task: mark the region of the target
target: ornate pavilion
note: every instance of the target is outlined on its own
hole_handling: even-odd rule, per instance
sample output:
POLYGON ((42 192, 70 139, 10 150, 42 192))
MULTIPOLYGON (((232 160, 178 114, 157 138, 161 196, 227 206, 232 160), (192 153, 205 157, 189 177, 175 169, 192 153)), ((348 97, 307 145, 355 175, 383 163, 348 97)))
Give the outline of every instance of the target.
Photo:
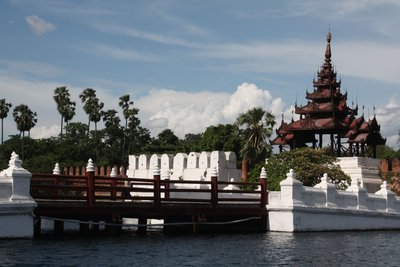
POLYGON ((291 149, 309 146, 315 148, 322 148, 323 140, 323 135, 328 135, 330 144, 331 154, 338 156, 369 156, 375 158, 377 145, 383 145, 387 141, 380 135, 380 126, 377 121, 375 116, 371 119, 365 121, 364 114, 357 118, 358 108, 358 104, 355 108, 347 106, 347 93, 341 93, 341 81, 337 79, 337 74, 334 69, 331 62, 331 33, 328 32, 324 63, 317 73, 318 81, 313 80, 314 91, 306 93, 307 104, 299 107, 296 103, 294 112, 300 115, 300 119, 286 123, 283 118, 280 126, 277 130, 277 138, 273 140, 273 144, 279 146, 281 152, 288 147, 291 149))

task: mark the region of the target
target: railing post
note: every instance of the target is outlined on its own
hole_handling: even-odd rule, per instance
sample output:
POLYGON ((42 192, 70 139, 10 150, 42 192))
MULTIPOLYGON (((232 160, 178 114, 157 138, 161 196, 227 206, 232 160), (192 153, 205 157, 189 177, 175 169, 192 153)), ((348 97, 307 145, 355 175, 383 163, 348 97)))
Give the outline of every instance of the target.
POLYGON ((161 205, 161 191, 160 186, 161 188, 160 170, 157 164, 156 166, 155 164, 153 172, 154 184, 154 203, 155 207, 160 207, 161 205))
POLYGON ((161 177, 164 182, 164 199, 166 199, 166 200, 170 198, 170 191, 169 193, 170 186, 170 182, 169 184, 170 179, 169 170, 164 170, 163 173, 162 177, 161 177))
MULTIPOLYGON (((53 176, 54 174, 53 181, 53 185, 55 186, 59 185, 59 177, 58 177, 60 174, 60 170, 59 165, 60 164, 56 163, 54 168, 53 171, 53 176)), ((54 188, 52 191, 52 196, 55 197, 53 196, 58 196, 58 189, 54 188)))
POLYGON ((94 189, 95 181, 95 176, 94 174, 95 170, 92 159, 89 159, 86 169, 87 183, 88 188, 87 193, 87 203, 88 207, 93 207, 95 202, 95 187, 94 189))
POLYGON ((210 173, 211 179, 211 207, 213 208, 217 208, 218 206, 218 173, 216 167, 214 167, 211 171, 211 175, 210 173))
POLYGON ((261 207, 265 207, 268 203, 268 199, 267 182, 267 174, 265 168, 263 167, 260 174, 260 179, 259 179, 261 187, 261 191, 260 204, 261 207))
POLYGON ((116 169, 114 166, 111 170, 110 176, 111 178, 111 185, 113 188, 111 190, 111 198, 112 200, 116 200, 116 191, 115 187, 117 186, 117 180, 115 179, 118 175, 117 174, 116 169))

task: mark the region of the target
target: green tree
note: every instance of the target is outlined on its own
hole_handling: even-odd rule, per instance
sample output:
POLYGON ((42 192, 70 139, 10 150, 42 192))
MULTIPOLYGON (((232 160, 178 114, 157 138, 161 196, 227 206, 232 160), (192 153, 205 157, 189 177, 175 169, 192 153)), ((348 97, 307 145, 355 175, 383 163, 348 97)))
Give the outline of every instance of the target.
POLYGON ((121 154, 122 148, 123 132, 123 130, 120 125, 120 119, 117 115, 118 111, 111 109, 103 113, 103 120, 105 124, 105 128, 103 129, 104 135, 103 142, 105 146, 101 154, 102 159, 106 164, 117 165, 122 164, 124 161, 123 157, 125 155, 121 154))
POLYGON ((183 151, 188 153, 191 152, 201 152, 203 150, 202 144, 201 146, 202 138, 203 134, 192 134, 190 133, 185 135, 184 139, 180 141, 180 146, 179 146, 182 152, 183 151))
POLYGON ((174 133, 171 129, 165 129, 157 135, 157 138, 152 138, 151 142, 144 147, 145 151, 149 153, 175 153, 179 146, 180 141, 179 139, 174 133))
POLYGON ((22 160, 26 159, 25 158, 25 151, 24 144, 25 134, 26 130, 28 133, 28 137, 30 137, 30 130, 36 125, 37 121, 36 116, 37 118, 37 113, 30 110, 28 106, 26 105, 21 104, 21 105, 16 106, 13 111, 13 116, 15 121, 17 125, 17 128, 20 132, 20 138, 22 133, 21 145, 22 149, 22 160))
POLYGON ((79 97, 84 105, 83 104, 83 108, 88 117, 87 134, 89 134, 90 130, 90 122, 93 121, 94 116, 95 118, 95 114, 100 106, 96 103, 99 101, 96 96, 96 92, 95 90, 91 88, 86 88, 79 96, 79 97))
POLYGON ((240 145, 240 139, 238 133, 239 129, 236 125, 228 124, 224 125, 220 123, 219 125, 207 127, 205 131, 202 135, 201 143, 201 147, 203 150, 212 151, 218 150, 221 151, 234 151, 239 157, 240 145))
POLYGON ((242 159, 242 179, 247 180, 248 176, 247 173, 249 168, 253 166, 258 162, 265 160, 266 157, 269 156, 272 150, 270 143, 270 138, 272 134, 275 123, 275 119, 272 114, 259 107, 257 107, 240 114, 236 120, 235 124, 240 128, 240 134, 242 138, 242 147, 240 151, 240 155, 242 159))
POLYGON ((63 124, 64 122, 68 123, 73 117, 75 114, 75 107, 76 103, 72 101, 71 102, 69 90, 64 86, 61 87, 57 87, 54 92, 54 97, 53 97, 57 105, 57 109, 59 113, 61 116, 61 121, 60 125, 61 127, 60 134, 62 137, 63 131, 63 124))
POLYGON ((377 148, 377 158, 382 159, 392 159, 400 157, 400 150, 397 151, 393 149, 393 148, 386 145, 378 145, 377 148))
POLYGON ((125 155, 126 139, 127 139, 128 131, 128 121, 133 112, 134 114, 135 112, 131 109, 135 109, 133 107, 134 102, 130 100, 130 95, 128 94, 126 95, 124 95, 119 98, 119 105, 122 109, 123 111, 123 115, 125 119, 124 135, 123 140, 123 152, 122 150, 123 155, 125 155))
MULTIPOLYGON (((138 116, 139 109, 132 107, 131 107, 125 111, 124 112, 124 117, 127 116, 127 127, 125 131, 127 137, 128 143, 128 144, 124 143, 124 152, 128 154, 124 156, 130 155, 131 151, 139 152, 137 151, 141 149, 140 146, 144 145, 141 140, 140 134, 145 134, 146 131, 144 129, 140 129, 140 120, 138 116), (127 149, 125 147, 127 145, 127 149)), ((150 140, 150 136, 149 134, 149 138, 148 142, 150 140)))
POLYGON ((284 152, 269 158, 266 165, 264 164, 259 165, 252 173, 252 179, 255 179, 259 175, 261 167, 265 165, 267 173, 268 185, 269 190, 276 191, 281 189, 279 183, 286 178, 286 173, 288 173, 290 169, 293 169, 297 176, 297 179, 301 181, 306 186, 313 186, 320 182, 320 179, 326 172, 338 189, 345 189, 351 183, 351 178, 342 171, 339 166, 335 164, 337 158, 330 155, 330 152, 325 149, 299 148, 290 151, 284 152))
POLYGON ((1 144, 3 144, 3 122, 4 118, 6 118, 8 114, 9 110, 12 106, 12 104, 10 103, 6 103, 6 100, 4 99, 0 99, 0 110, 1 128, 1 144))
POLYGON ((17 129, 20 131, 20 135, 21 137, 21 132, 23 137, 25 137, 25 133, 27 130, 28 134, 28 138, 30 135, 30 130, 36 125, 37 121, 36 116, 37 118, 37 113, 30 110, 28 106, 22 104, 15 107, 13 112, 13 116, 15 121, 17 125, 17 129))

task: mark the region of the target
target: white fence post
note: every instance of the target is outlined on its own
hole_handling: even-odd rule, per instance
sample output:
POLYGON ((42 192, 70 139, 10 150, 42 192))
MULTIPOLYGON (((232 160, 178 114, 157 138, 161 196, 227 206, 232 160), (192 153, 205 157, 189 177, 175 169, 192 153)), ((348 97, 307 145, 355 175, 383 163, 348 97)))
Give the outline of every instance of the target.
POLYGON ((303 183, 295 179, 296 175, 293 170, 294 169, 290 169, 289 173, 285 174, 287 175, 286 179, 280 182, 281 190, 281 200, 283 205, 294 206, 299 205, 303 205, 302 193, 303 193, 303 183))

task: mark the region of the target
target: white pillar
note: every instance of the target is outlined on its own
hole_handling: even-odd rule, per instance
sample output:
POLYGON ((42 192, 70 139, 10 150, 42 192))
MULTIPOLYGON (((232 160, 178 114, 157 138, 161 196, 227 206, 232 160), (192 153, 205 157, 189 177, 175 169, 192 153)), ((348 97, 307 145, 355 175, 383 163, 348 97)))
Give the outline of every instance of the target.
POLYGON ((289 206, 303 205, 302 193, 303 193, 303 183, 295 179, 296 175, 293 170, 294 169, 290 169, 289 173, 287 173, 287 175, 286 179, 280 182, 281 190, 281 197, 282 205, 289 206))

